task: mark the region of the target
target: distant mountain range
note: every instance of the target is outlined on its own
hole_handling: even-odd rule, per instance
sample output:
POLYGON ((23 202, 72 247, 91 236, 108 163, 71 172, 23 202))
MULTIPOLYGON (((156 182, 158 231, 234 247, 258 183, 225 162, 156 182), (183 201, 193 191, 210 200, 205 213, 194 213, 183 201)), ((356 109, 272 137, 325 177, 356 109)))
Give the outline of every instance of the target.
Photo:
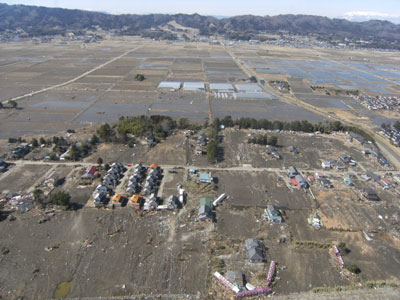
POLYGON ((343 19, 332 19, 325 17, 305 15, 299 15, 259 16, 247 15, 231 17, 222 19, 209 16, 178 14, 174 15, 162 14, 136 15, 114 15, 96 12, 18 5, 0 4, 0 31, 23 29, 29 36, 37 36, 50 34, 61 34, 67 31, 81 31, 93 29, 98 26, 105 30, 115 30, 121 34, 141 34, 152 29, 162 27, 172 21, 184 26, 199 29, 201 35, 212 35, 216 34, 225 35, 231 38, 240 37, 251 38, 261 33, 279 34, 283 33, 301 35, 309 35, 328 40, 348 38, 353 40, 360 39, 371 41, 373 45, 383 44, 391 48, 400 44, 400 26, 387 21, 371 20, 364 22, 353 22, 343 19))
POLYGON ((395 24, 400 24, 400 16, 387 14, 386 13, 372 12, 366 12, 360 11, 362 12, 348 12, 344 14, 344 19, 354 22, 363 22, 371 20, 385 20, 391 22, 395 24))

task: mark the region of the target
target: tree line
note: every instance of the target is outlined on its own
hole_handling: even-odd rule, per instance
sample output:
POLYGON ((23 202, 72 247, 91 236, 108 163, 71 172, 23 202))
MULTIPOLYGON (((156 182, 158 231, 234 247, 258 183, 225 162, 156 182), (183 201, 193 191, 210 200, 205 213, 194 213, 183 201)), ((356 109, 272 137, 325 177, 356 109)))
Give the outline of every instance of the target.
POLYGON ((289 122, 276 120, 277 121, 271 121, 267 119, 242 118, 234 119, 231 116, 227 116, 222 119, 216 119, 215 121, 219 126, 223 125, 226 127, 231 127, 238 126, 244 129, 254 129, 277 130, 285 130, 299 132, 313 133, 317 132, 324 133, 328 133, 342 131, 351 131, 358 134, 362 136, 368 140, 374 142, 373 137, 368 134, 361 129, 357 127, 344 125, 339 121, 330 121, 320 122, 315 124, 311 123, 306 120, 299 121, 299 120, 289 122))

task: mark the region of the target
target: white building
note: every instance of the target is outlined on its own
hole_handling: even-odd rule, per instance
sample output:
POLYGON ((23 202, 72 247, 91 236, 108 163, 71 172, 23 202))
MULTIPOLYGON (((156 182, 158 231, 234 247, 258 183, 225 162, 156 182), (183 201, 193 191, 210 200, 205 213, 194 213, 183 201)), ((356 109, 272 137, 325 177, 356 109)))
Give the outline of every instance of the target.
POLYGON ((183 85, 183 90, 188 91, 200 91, 204 92, 205 90, 205 86, 204 82, 184 82, 183 85))
POLYGON ((235 89, 232 84, 226 83, 210 83, 210 89, 212 92, 219 93, 226 93, 235 92, 235 89))
POLYGON ((237 84, 235 85, 237 90, 240 92, 252 92, 254 93, 261 92, 263 91, 261 87, 257 84, 253 84, 249 83, 250 84, 237 84))
POLYGON ((180 89, 181 87, 181 82, 176 82, 162 81, 158 86, 159 89, 168 89, 172 91, 176 91, 180 89))

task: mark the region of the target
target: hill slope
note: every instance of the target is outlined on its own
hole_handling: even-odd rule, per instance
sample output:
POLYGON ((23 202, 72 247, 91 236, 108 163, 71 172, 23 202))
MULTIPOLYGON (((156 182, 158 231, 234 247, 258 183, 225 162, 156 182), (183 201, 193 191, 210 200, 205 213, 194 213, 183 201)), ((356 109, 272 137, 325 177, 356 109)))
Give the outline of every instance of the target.
POLYGON ((341 38, 364 39, 395 44, 399 44, 400 38, 400 26, 386 21, 351 22, 344 19, 330 19, 326 17, 303 15, 293 15, 265 16, 266 17, 248 15, 219 19, 212 17, 195 14, 191 15, 180 14, 172 15, 161 14, 139 15, 114 15, 78 10, 72 10, 57 8, 51 8, 31 6, 0 4, 0 31, 22 29, 30 35, 56 34, 71 30, 76 31, 92 29, 97 25, 106 30, 116 30, 123 34, 139 34, 144 31, 166 25, 172 21, 184 26, 198 29, 202 35, 239 33, 243 34, 276 33, 284 33, 303 35, 314 35, 325 39, 334 38, 341 38))

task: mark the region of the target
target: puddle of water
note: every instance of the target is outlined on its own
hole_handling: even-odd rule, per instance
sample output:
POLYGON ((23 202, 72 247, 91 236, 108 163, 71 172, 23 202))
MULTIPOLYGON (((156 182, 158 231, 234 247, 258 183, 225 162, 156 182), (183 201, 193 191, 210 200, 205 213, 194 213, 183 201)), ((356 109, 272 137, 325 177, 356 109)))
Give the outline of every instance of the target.
POLYGON ((70 290, 71 286, 71 282, 65 281, 58 284, 53 296, 56 299, 61 299, 67 297, 68 294, 70 290))

